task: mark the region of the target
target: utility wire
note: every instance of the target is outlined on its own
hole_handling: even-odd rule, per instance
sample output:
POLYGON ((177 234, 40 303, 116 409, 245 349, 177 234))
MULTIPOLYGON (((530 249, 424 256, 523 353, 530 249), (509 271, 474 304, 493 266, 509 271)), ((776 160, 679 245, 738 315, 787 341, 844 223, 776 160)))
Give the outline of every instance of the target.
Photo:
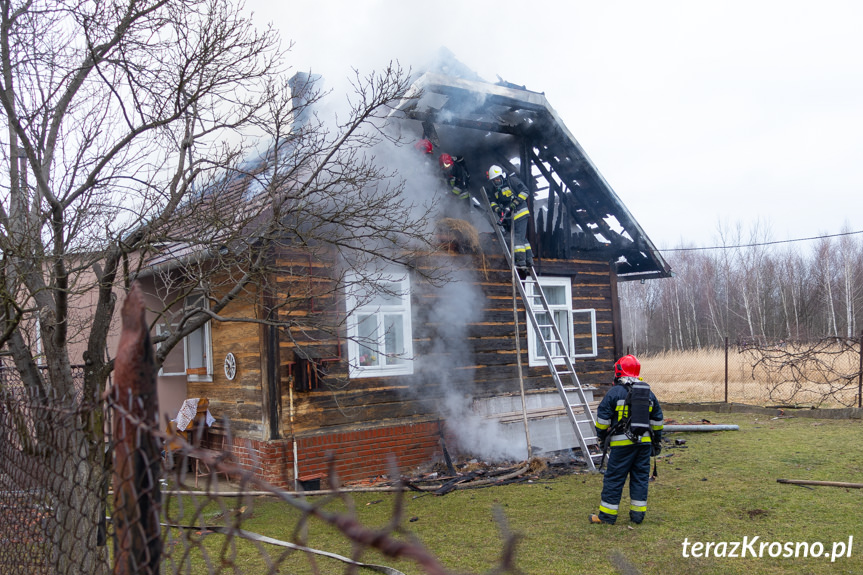
POLYGON ((660 249, 657 251, 664 252, 699 251, 723 249, 731 249, 755 247, 762 246, 789 243, 808 241, 860 234, 863 234, 863 230, 850 232, 804 238, 756 243, 728 246, 698 247, 686 248, 680 248, 660 249))

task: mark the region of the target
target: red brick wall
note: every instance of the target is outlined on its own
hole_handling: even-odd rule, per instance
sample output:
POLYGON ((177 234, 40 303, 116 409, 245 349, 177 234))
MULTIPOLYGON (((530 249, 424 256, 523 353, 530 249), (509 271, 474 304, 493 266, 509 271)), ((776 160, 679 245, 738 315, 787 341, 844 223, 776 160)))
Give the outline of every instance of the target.
MULTIPOLYGON (((335 457, 336 471, 342 483, 362 480, 389 473, 389 457, 393 455, 400 470, 404 470, 433 461, 439 454, 439 423, 429 422, 339 432, 297 438, 297 447, 299 474, 301 480, 320 477, 322 484, 326 484, 328 475, 328 454, 332 453, 335 457)), ((263 441, 234 437, 229 444, 225 438, 211 434, 208 438, 208 448, 230 452, 233 462, 253 472, 255 476, 276 486, 288 489, 294 489, 293 444, 291 440, 263 441)))

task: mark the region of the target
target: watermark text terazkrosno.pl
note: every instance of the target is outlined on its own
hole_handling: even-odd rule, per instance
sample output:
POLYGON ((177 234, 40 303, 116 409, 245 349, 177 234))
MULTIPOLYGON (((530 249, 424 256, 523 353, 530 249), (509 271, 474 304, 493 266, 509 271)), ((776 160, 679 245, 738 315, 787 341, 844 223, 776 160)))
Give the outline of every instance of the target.
POLYGON ((682 544, 682 554, 685 559, 690 557, 699 558, 763 558, 767 557, 774 558, 829 557, 831 562, 835 562, 838 558, 851 558, 853 543, 853 536, 849 536, 847 542, 839 541, 826 544, 817 541, 813 542, 794 542, 762 541, 759 536, 752 537, 744 536, 742 541, 690 541, 686 537, 682 544))

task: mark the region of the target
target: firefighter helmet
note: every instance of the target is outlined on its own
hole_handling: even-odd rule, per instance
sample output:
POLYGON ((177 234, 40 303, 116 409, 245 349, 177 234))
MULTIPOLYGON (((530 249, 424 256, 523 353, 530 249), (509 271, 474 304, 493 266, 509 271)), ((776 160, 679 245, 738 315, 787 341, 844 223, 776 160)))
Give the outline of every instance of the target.
POLYGON ((441 169, 445 170, 449 170, 453 165, 454 161, 451 155, 446 153, 442 153, 438 159, 441 169))
POLYGON ((502 168, 497 165, 491 165, 487 173, 487 177, 492 183, 495 187, 499 188, 503 183, 504 178, 505 174, 502 168))
POLYGON ((619 359, 614 366, 615 378, 624 377, 638 377, 640 373, 640 363, 636 357, 632 355, 626 355, 619 359))
POLYGON ((433 150, 433 146, 430 140, 423 138, 414 144, 415 149, 424 154, 431 154, 433 150))

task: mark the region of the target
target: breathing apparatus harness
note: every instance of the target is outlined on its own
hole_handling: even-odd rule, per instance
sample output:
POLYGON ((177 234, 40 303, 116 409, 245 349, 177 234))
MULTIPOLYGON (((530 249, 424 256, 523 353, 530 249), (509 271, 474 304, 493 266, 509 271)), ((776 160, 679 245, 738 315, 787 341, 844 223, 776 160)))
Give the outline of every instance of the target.
MULTIPOLYGON (((650 386, 640 378, 630 377, 621 377, 618 384, 627 388, 627 394, 624 404, 623 417, 615 422, 608 430, 603 441, 603 454, 600 469, 604 465, 609 448, 612 436, 624 434, 634 445, 640 445, 645 433, 650 435, 652 455, 658 455, 661 448, 654 440, 650 422, 650 386)), ((656 461, 654 457, 654 468, 652 478, 657 476, 656 461)))

